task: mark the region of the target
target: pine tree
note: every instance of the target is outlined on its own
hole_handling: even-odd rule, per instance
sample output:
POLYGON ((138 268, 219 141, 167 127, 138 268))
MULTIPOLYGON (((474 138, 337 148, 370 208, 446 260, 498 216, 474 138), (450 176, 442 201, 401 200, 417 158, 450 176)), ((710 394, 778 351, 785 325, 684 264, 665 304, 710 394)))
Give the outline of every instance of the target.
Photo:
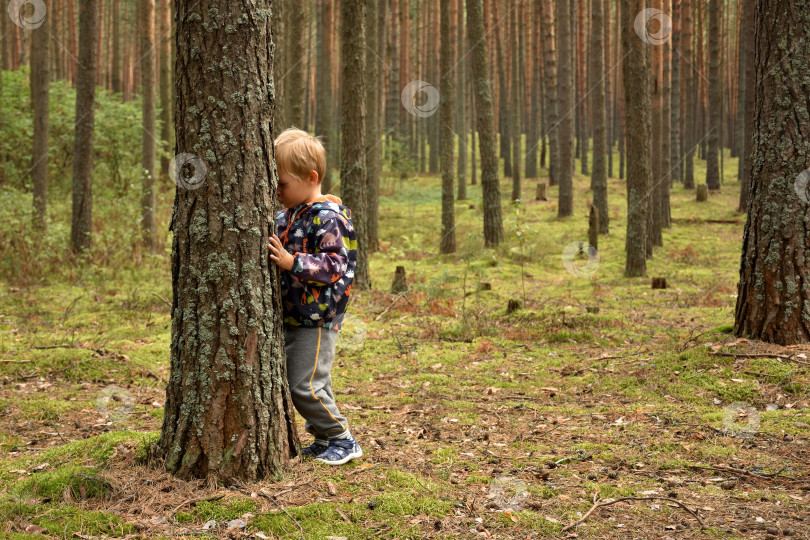
POLYGON ((154 35, 155 18, 154 13, 154 0, 143 0, 140 4, 141 14, 140 27, 140 62, 141 66, 142 106, 142 188, 141 206, 142 216, 141 228, 145 247, 152 252, 156 251, 155 193, 154 189, 156 146, 155 64, 154 35))
POLYGON ((719 67, 720 47, 720 0, 710 0, 709 9, 709 101, 709 132, 707 138, 708 149, 707 156, 707 171, 706 182, 710 190, 720 189, 719 155, 722 105, 720 71, 719 67))
POLYGON ((278 185, 273 150, 274 123, 273 46, 271 34, 271 0, 206 0, 200 3, 176 2, 178 108, 175 123, 178 151, 199 156, 189 160, 194 175, 190 180, 178 161, 178 175, 191 183, 178 182, 172 217, 172 315, 171 364, 161 436, 157 446, 167 471, 181 478, 205 478, 210 487, 219 478, 228 481, 252 481, 267 477, 278 478, 286 461, 298 454, 297 430, 286 378, 281 299, 278 295, 279 271, 268 256, 267 239, 275 231, 273 207, 268 204, 278 185), (240 67, 229 71, 208 69, 213 62, 240 67), (222 152, 220 137, 226 137, 233 148, 222 152), (227 106, 210 107, 209 98, 227 106), (241 122, 243 129, 231 132, 241 122))
POLYGON ((33 188, 34 226, 44 234, 46 227, 48 164, 49 98, 50 75, 49 62, 49 37, 47 25, 32 29, 30 85, 34 118, 32 162, 31 173, 33 188))
POLYGON ((485 247, 497 247, 503 240, 503 230, 497 157, 495 153, 496 145, 492 93, 489 74, 483 12, 483 0, 466 0, 467 12, 467 27, 471 51, 470 50, 474 86, 475 108, 477 112, 476 125, 479 135, 479 146, 481 158, 481 180, 483 192, 484 216, 484 231, 485 247))
POLYGON ((357 234, 357 259, 353 287, 360 290, 371 288, 367 257, 368 247, 368 220, 366 204, 367 174, 366 140, 367 122, 365 51, 366 28, 365 19, 365 0, 344 0, 340 3, 341 23, 341 55, 342 65, 341 82, 342 90, 341 105, 342 123, 341 146, 341 196, 345 205, 352 210, 353 225, 357 234))
POLYGON ((756 58, 754 142, 748 212, 743 238, 734 331, 735 335, 783 345, 810 342, 810 278, 806 253, 810 250, 810 226, 808 220, 810 185, 795 180, 801 174, 807 175, 809 125, 796 119, 807 118, 810 111, 806 100, 796 98, 810 94, 810 68, 806 60, 810 55, 810 37, 806 30, 810 25, 810 8, 788 0, 759 0, 756 4, 755 40, 756 58))
POLYGON ((440 107, 442 132, 441 149, 442 184, 442 222, 440 244, 440 253, 452 253, 456 251, 455 232, 454 203, 454 134, 455 112, 455 71, 452 47, 454 37, 451 32, 450 3, 455 0, 440 0, 441 48, 440 56, 441 72, 441 80, 440 107))
POLYGON ((599 223, 599 234, 605 234, 609 232, 609 221, 607 199, 607 175, 605 159, 607 151, 606 136, 607 130, 605 90, 605 77, 604 55, 597 53, 603 50, 605 33, 604 12, 600 4, 602 0, 591 0, 592 11, 591 48, 593 54, 590 55, 590 69, 594 78, 594 85, 590 96, 593 115, 593 128, 594 132, 592 180, 594 203, 598 211, 599 223))
POLYGON ((573 64, 573 45, 570 14, 572 0, 557 0, 556 18, 557 22, 557 45, 559 65, 558 75, 559 133, 559 191, 558 218, 573 215, 573 203, 574 135, 574 89, 572 84, 573 76, 572 70, 573 64))
POLYGON ((73 151, 73 181, 72 200, 71 245, 74 252, 81 252, 91 246, 92 214, 92 166, 95 105, 95 82, 97 66, 96 47, 97 15, 97 0, 84 0, 80 3, 79 18, 79 54, 77 63, 81 66, 76 83, 76 115, 73 151))
POLYGON ((637 36, 634 30, 635 15, 644 9, 644 0, 622 0, 622 47, 625 52, 623 58, 623 74, 626 122, 633 129, 627 129, 627 208, 626 261, 624 276, 629 277, 646 276, 646 256, 647 228, 652 182, 651 157, 651 134, 652 128, 651 113, 652 107, 649 86, 649 75, 650 71, 648 45, 637 36))

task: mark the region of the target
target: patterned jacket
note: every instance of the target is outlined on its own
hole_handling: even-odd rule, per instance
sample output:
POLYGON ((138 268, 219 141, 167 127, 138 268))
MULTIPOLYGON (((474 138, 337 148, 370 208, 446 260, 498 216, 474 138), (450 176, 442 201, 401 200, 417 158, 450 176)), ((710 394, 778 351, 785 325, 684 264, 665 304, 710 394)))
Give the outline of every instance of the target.
POLYGON ((316 327, 320 326, 338 331, 341 326, 350 293, 356 265, 357 238, 351 219, 351 210, 341 204, 341 199, 333 195, 323 195, 313 202, 301 204, 293 208, 279 211, 276 215, 278 234, 284 248, 294 256, 293 268, 289 271, 281 270, 281 289, 284 311, 284 323, 294 326, 316 327))

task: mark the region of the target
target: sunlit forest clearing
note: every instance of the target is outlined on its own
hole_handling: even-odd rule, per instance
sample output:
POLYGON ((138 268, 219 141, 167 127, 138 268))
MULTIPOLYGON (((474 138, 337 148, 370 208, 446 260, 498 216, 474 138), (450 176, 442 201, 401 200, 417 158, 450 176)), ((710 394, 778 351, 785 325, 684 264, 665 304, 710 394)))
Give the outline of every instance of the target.
MULTIPOLYGON (((35 26, 36 5, 17 20, 3 16, 0 130, 0 536, 6 538, 406 538, 810 538, 810 342, 802 338, 810 320, 810 283, 806 276, 810 222, 806 170, 792 117, 797 109, 768 60, 766 20, 785 20, 784 1, 758 0, 748 8, 733 0, 393 0, 314 0, 302 3, 260 0, 251 12, 219 0, 195 3, 159 0, 58 0, 47 3, 46 25, 35 26), (232 465, 243 447, 216 438, 235 424, 197 390, 211 382, 260 419, 265 396, 288 389, 275 377, 249 379, 253 372, 283 365, 283 353, 246 361, 252 327, 261 328, 259 351, 284 351, 280 307, 244 326, 231 323, 257 300, 279 293, 279 270, 268 258, 265 237, 276 232, 278 174, 271 139, 292 125, 323 137, 328 158, 322 192, 337 194, 351 210, 365 268, 358 265, 331 372, 332 388, 364 455, 336 468, 300 454, 309 441, 304 418, 274 407, 257 425, 289 437, 253 445, 270 457, 258 470, 232 465), (649 7, 673 37, 658 43, 632 23, 649 7), (238 341, 238 355, 193 348, 208 331, 238 341), (757 100, 746 101, 746 57, 756 44, 761 68, 755 75, 757 100), (437 102, 453 71, 454 118, 437 102), (178 158, 191 155, 201 184, 192 184, 178 158), (593 32, 601 33, 605 61, 593 63, 593 32), (347 78, 354 68, 367 76, 361 93, 347 78), (681 68, 683 99, 673 99, 676 63, 681 68), (82 22, 100 40, 81 49, 82 22), (41 129, 38 87, 48 105, 44 138, 41 129), (770 112, 783 128, 746 118, 770 112), (88 76, 81 51, 100 55, 88 76), (244 70, 229 68, 235 43, 244 70), (92 191, 92 212, 76 213, 92 191), (267 93, 230 93, 256 84, 267 93), (424 85, 411 96, 405 89, 411 80, 424 85), (573 85, 561 80, 564 61, 573 85)), ((790 32, 791 53, 777 67, 810 59, 810 38, 790 32)), ((795 7, 794 24, 810 21, 810 8, 795 7)))

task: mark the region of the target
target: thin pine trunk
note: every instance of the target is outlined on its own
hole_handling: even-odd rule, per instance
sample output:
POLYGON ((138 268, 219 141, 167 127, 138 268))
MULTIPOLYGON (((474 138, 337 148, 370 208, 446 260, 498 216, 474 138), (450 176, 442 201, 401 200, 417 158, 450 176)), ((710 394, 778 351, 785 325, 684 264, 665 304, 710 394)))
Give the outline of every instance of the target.
POLYGON ((605 234, 609 233, 607 194, 607 179, 606 162, 607 144, 606 137, 607 129, 606 110, 604 66, 604 55, 597 52, 603 50, 604 44, 605 28, 604 11, 599 3, 603 0, 591 0, 592 10, 592 16, 591 41, 590 70, 596 80, 590 96, 592 103, 594 136, 593 153, 592 183, 594 204, 598 211, 598 234, 605 234))
POLYGON ((504 240, 501 207, 500 188, 498 176, 498 165, 496 153, 496 142, 491 88, 487 55, 487 45, 484 36, 483 0, 466 0, 468 22, 467 26, 469 41, 471 45, 471 59, 475 90, 475 109, 477 113, 476 125, 479 131, 479 145, 481 156, 483 200, 484 208, 484 231, 485 247, 496 247, 504 240))
POLYGON ((92 167, 95 102, 95 83, 97 64, 96 49, 97 31, 97 0, 84 0, 80 3, 79 22, 80 27, 78 64, 82 66, 76 84, 76 119, 74 131, 73 164, 72 214, 71 227, 71 248, 78 253, 91 247, 92 213, 92 167))

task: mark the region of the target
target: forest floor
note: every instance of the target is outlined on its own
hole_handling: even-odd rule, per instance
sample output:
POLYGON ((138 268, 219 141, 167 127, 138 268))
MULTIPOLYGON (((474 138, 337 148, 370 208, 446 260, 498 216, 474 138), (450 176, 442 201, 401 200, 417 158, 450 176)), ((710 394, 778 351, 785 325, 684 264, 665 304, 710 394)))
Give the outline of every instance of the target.
MULTIPOLYGON (((370 259, 373 290, 353 293, 333 370, 333 384, 341 411, 349 420, 365 456, 339 468, 296 459, 280 481, 214 489, 173 478, 143 460, 148 445, 159 437, 169 365, 171 281, 168 262, 103 272, 77 271, 74 279, 29 286, 0 282, 0 535, 20 539, 37 532, 61 538, 129 537, 166 538, 186 536, 278 538, 810 538, 810 346, 782 347, 736 338, 731 334, 745 215, 737 214, 736 160, 727 160, 723 188, 701 204, 679 184, 672 189, 672 225, 648 262, 648 278, 623 278, 626 193, 623 180, 609 179, 611 234, 599 238, 599 263, 594 274, 579 276, 565 269, 561 255, 570 242, 587 241, 588 176, 576 174, 574 217, 556 219, 556 187, 549 188, 549 201, 534 201, 534 181, 523 181, 524 200, 517 209, 508 201, 512 179, 502 179, 505 242, 497 249, 483 250, 480 185, 469 187, 470 200, 456 202, 458 253, 438 255, 440 179, 436 174, 382 183, 380 217, 382 251, 370 259), (396 265, 405 265, 410 289, 404 294, 388 294, 396 265), (667 289, 651 289, 650 277, 667 279, 667 289), (520 300, 522 308, 507 314, 509 299, 520 300)), ((303 443, 310 443, 298 416, 303 443)))

